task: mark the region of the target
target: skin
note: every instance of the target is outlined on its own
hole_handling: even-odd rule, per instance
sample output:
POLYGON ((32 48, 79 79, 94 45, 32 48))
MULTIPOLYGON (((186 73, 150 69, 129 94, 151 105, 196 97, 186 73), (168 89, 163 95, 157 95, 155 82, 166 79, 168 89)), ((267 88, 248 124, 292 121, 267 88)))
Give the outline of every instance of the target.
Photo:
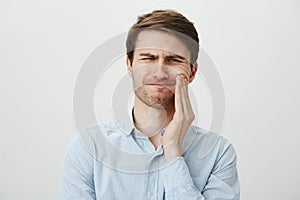
POLYGON ((166 161, 170 161, 177 157, 182 155, 182 150, 181 146, 188 129, 195 117, 191 105, 188 93, 188 84, 192 82, 198 69, 197 63, 193 63, 193 68, 190 67, 190 62, 191 52, 181 41, 170 33, 153 30, 146 30, 139 34, 137 40, 132 64, 127 57, 126 60, 127 69, 133 81, 135 95, 134 110, 134 121, 136 128, 149 137, 149 139, 156 149, 160 144, 162 144, 166 161), (161 138, 160 131, 165 127, 165 133, 161 138))

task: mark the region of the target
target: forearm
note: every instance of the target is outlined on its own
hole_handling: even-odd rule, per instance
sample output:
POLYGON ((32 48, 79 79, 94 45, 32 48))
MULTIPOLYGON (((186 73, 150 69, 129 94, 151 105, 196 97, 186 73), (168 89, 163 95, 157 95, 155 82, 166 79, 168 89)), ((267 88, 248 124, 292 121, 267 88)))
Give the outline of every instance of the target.
POLYGON ((179 199, 194 200, 204 200, 204 198, 201 193, 198 189, 194 184, 191 176, 187 166, 183 158, 184 157, 178 157, 174 159, 166 166, 166 167, 161 170, 161 175, 163 178, 164 185, 165 189, 166 197, 167 200, 175 200, 179 199))

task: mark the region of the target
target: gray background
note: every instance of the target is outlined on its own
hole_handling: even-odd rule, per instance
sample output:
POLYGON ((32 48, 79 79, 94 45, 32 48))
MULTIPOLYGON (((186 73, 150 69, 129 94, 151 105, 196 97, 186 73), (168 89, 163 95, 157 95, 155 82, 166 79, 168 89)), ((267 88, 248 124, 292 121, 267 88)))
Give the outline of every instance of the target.
MULTIPOLYGON (((242 191, 241 200, 263 199, 284 199, 293 200, 300 199, 300 176, 298 172, 300 167, 299 154, 300 150, 299 121, 300 103, 299 34, 300 2, 295 0, 276 1, 270 0, 244 2, 240 1, 139 1, 79 1, 1 0, 0 5, 0 78, 1 98, 0 102, 1 120, 0 147, 0 200, 9 200, 58 199, 62 162, 66 146, 75 133, 75 127, 73 119, 72 101, 74 85, 81 66, 90 53, 103 42, 118 34, 128 30, 129 26, 134 22, 137 15, 160 8, 172 8, 182 12, 195 23, 201 36, 202 46, 213 61, 222 78, 226 96, 226 118, 221 134, 230 140, 235 146, 238 156, 238 167, 242 191)), ((208 93, 203 86, 203 97, 198 98, 199 113, 203 127, 209 126, 210 111, 208 93)), ((118 67, 125 71, 124 61, 119 60, 118 67)), ((101 111, 100 117, 110 115, 105 111, 101 111)), ((200 79, 197 84, 203 85, 200 79)))

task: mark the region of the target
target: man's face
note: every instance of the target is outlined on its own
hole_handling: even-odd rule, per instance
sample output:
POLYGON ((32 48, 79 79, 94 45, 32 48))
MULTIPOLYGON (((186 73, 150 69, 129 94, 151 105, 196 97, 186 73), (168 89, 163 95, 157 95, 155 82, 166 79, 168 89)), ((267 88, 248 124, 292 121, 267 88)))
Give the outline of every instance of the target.
POLYGON ((138 36, 136 43, 132 65, 127 57, 127 66, 128 70, 132 75, 133 83, 135 94, 139 99, 147 105, 156 108, 167 108, 171 105, 174 105, 174 94, 176 79, 177 75, 183 74, 190 83, 194 77, 195 73, 191 71, 190 63, 191 51, 176 37, 169 33, 160 31, 151 30, 147 30, 141 32, 138 36))

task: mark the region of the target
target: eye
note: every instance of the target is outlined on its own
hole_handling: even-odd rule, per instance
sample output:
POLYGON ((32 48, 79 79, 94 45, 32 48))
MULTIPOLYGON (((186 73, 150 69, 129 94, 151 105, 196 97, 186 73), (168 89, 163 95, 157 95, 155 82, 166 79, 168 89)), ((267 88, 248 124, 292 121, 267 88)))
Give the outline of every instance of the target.
POLYGON ((179 62, 177 63, 181 62, 182 62, 182 61, 174 57, 170 57, 166 60, 169 62, 179 62))
POLYGON ((145 58, 141 58, 141 60, 155 60, 155 57, 143 57, 145 58))

